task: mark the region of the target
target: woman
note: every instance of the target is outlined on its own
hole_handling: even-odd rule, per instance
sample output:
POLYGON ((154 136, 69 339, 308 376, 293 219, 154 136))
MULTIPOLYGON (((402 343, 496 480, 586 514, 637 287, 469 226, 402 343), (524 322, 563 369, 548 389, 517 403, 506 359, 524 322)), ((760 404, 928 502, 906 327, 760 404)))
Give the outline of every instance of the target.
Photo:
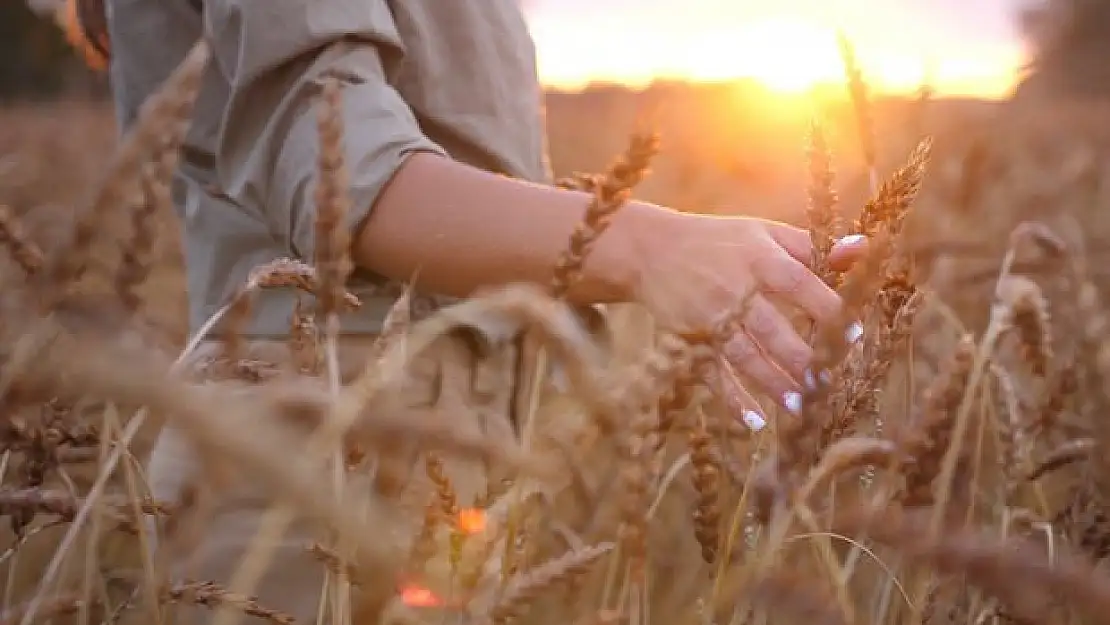
MULTIPOLYGON (((183 153, 177 206, 184 226, 191 323, 194 330, 244 279, 251 267, 281 256, 312 256, 312 182, 316 159, 315 96, 324 73, 343 77, 347 151, 351 176, 353 259, 364 275, 404 281, 418 270, 424 290, 462 297, 483 286, 515 282, 546 283, 556 259, 588 204, 589 196, 548 186, 541 98, 533 46, 517 0, 108 0, 103 15, 87 0, 76 0, 89 27, 105 14, 108 34, 89 33, 87 39, 110 51, 110 74, 121 126, 128 127, 144 99, 159 86, 198 38, 206 37, 214 53, 183 153)), ((765 219, 688 215, 642 202, 632 202, 619 212, 587 261, 584 278, 568 296, 577 304, 638 301, 674 328, 706 327, 748 293, 756 293, 749 312, 728 350, 737 370, 772 396, 791 404, 811 357, 811 350, 769 298, 785 299, 819 322, 834 317, 842 303, 806 266, 812 252, 807 232, 765 219)), ((309 621, 314 617, 318 586, 287 561, 275 564, 285 577, 262 584, 260 600, 309 621)), ((280 294, 262 302, 247 333, 256 341, 279 340, 287 331, 292 299, 280 294)), ((390 302, 370 299, 370 312, 345 321, 348 340, 375 332, 390 302)), ((249 538, 247 518, 238 519, 208 553, 227 552, 249 538)), ((853 238, 835 249, 831 262, 843 269, 861 254, 863 241, 853 238)), ((207 565, 205 575, 224 576, 229 571, 207 565)))

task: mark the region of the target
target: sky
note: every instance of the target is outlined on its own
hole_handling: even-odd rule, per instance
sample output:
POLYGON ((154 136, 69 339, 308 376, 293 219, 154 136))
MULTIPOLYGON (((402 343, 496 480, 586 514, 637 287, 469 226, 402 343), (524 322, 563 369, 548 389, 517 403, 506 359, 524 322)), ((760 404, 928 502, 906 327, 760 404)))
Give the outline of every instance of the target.
POLYGON ((706 80, 754 77, 781 91, 799 91, 819 81, 839 80, 842 72, 836 45, 836 31, 841 28, 851 39, 865 74, 877 91, 914 92, 927 75, 940 94, 1000 97, 1013 85, 1026 54, 1015 19, 1018 0, 524 0, 526 13, 538 53, 541 77, 547 85, 574 89, 592 81, 616 81, 640 86, 655 78, 706 80))

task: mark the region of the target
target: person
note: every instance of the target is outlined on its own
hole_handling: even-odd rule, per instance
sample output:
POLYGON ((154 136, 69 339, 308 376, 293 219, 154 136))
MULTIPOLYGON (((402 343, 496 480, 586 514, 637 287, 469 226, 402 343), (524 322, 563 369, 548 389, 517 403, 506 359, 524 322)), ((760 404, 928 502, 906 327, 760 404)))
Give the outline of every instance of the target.
MULTIPOLYGON (((460 298, 487 286, 523 282, 547 284, 557 258, 589 203, 588 194, 553 187, 546 152, 542 96, 534 46, 518 0, 69 0, 84 4, 78 16, 96 15, 102 1, 107 32, 86 35, 109 57, 109 74, 121 128, 129 128, 144 100, 161 84, 201 36, 214 51, 180 161, 176 201, 183 228, 190 320, 193 332, 240 285, 253 267, 282 256, 312 259, 314 215, 311 190, 316 167, 316 97, 323 76, 341 76, 350 180, 352 256, 357 271, 351 291, 365 293, 363 310, 343 319, 344 342, 374 335, 393 300, 374 296, 369 286, 384 280, 404 281, 418 272, 422 290, 460 298)), ((670 328, 706 328, 751 293, 751 305, 726 353, 740 374, 770 396, 789 405, 806 378, 812 350, 774 302, 789 303, 817 322, 833 318, 842 307, 839 297, 807 267, 813 250, 808 232, 782 223, 743 216, 708 216, 681 212, 641 201, 631 201, 617 213, 585 264, 583 278, 567 295, 572 304, 639 302, 670 328)), ((255 594, 307 621, 315 618, 319 585, 290 549, 255 594)), ((205 576, 225 580, 234 566, 230 554, 247 542, 258 517, 242 513, 206 534, 209 545, 194 550, 205 576)), ((294 297, 281 291, 261 299, 245 333, 255 343, 279 342, 287 333, 294 297)), ((184 484, 183 442, 163 435, 151 456, 151 487, 173 492, 184 484)), ((843 270, 863 253, 867 241, 855 236, 836 245, 829 262, 843 270)), ((744 395, 750 411, 760 410, 756 400, 744 395)))

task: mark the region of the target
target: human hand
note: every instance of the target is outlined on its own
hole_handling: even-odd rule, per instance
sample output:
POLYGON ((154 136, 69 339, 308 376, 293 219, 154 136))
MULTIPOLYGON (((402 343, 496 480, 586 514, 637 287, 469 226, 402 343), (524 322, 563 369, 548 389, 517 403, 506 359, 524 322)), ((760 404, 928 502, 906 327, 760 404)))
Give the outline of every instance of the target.
MULTIPOLYGON (((729 339, 723 353, 736 372, 753 383, 789 410, 799 411, 801 385, 815 383, 809 367, 814 351, 776 303, 796 308, 817 324, 835 321, 843 308, 840 296, 809 269, 813 251, 809 232, 782 223, 756 218, 711 216, 669 213, 643 234, 643 266, 637 281, 637 299, 649 308, 664 325, 679 332, 711 328, 749 297, 747 309, 740 322, 741 330, 729 339)), ((866 252, 867 240, 861 236, 848 236, 838 242, 827 259, 832 270, 845 271, 866 252)), ((731 391, 748 411, 758 411, 758 405, 740 383, 731 391)), ((856 340, 861 332, 853 330, 845 340, 856 340)), ((758 422, 759 415, 746 414, 745 419, 758 422)))

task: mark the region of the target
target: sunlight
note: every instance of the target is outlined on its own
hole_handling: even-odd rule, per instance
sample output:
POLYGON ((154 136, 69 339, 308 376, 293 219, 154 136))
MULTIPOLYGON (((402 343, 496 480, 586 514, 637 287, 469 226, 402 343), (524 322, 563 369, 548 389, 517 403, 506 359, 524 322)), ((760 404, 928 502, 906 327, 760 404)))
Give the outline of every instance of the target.
POLYGON ((741 9, 708 16, 679 11, 659 0, 648 4, 656 9, 632 12, 601 10, 590 20, 583 20, 578 12, 562 8, 568 0, 547 0, 530 14, 531 30, 537 43, 539 76, 545 85, 572 90, 587 86, 592 81, 614 81, 638 89, 657 79, 716 82, 747 78, 756 80, 785 101, 794 101, 818 85, 843 85, 844 75, 837 42, 837 26, 845 26, 870 87, 877 93, 914 95, 928 73, 941 93, 997 98, 1013 85, 1023 61, 1021 46, 1009 41, 928 40, 925 32, 905 32, 914 23, 908 18, 894 19, 889 15, 875 15, 870 9, 858 11, 871 19, 846 20, 837 13, 813 7, 741 9))
POLYGON ((820 83, 841 80, 842 70, 839 58, 835 32, 798 18, 777 17, 754 21, 741 27, 734 35, 738 50, 734 58, 728 60, 736 72, 756 79, 772 90, 788 94, 805 92, 820 83))

